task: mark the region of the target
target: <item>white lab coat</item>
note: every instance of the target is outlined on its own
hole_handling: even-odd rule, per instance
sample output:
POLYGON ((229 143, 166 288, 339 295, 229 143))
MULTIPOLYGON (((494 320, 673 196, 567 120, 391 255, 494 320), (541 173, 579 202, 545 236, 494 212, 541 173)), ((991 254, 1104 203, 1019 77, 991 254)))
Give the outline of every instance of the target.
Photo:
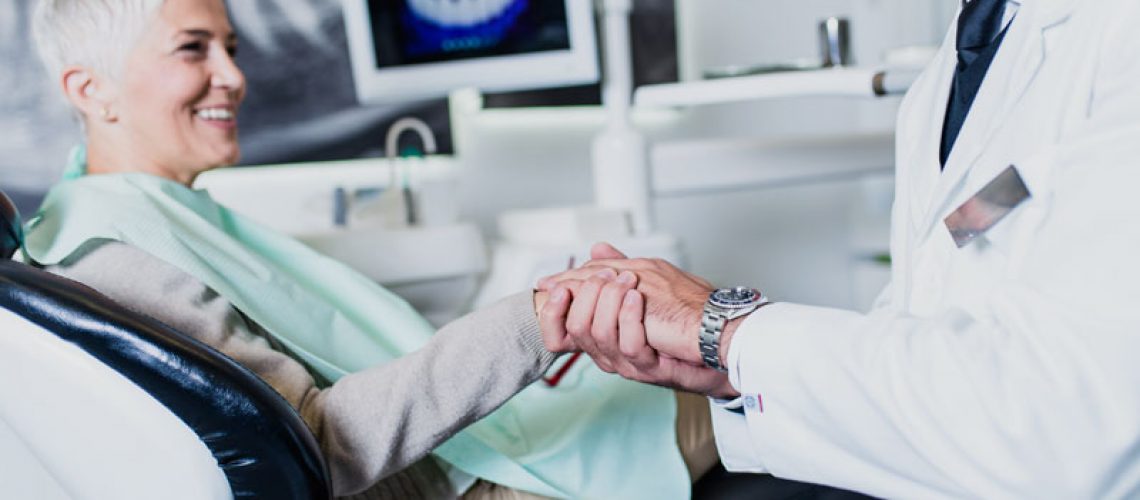
POLYGON ((745 416, 714 408, 714 423, 723 460, 731 470, 768 471, 777 476, 827 484, 892 498, 1119 498, 1140 496, 1140 34, 1140 0, 1024 0, 982 87, 944 171, 939 170, 939 143, 956 57, 952 30, 937 57, 903 102, 898 127, 896 198, 892 221, 893 279, 869 314, 786 303, 763 308, 744 321, 729 352, 730 379, 745 397, 745 416), (1009 165, 1017 166, 1033 196, 967 248, 957 249, 942 220, 1009 165))

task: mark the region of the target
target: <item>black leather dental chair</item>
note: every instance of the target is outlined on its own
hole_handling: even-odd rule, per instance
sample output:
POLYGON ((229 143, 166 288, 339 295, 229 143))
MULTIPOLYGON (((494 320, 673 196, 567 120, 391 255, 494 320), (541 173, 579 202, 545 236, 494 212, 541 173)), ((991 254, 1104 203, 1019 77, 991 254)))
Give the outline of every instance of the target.
POLYGON ((230 498, 302 499, 331 498, 331 484, 318 445, 304 422, 284 399, 247 369, 209 347, 143 315, 129 311, 87 287, 11 259, 21 243, 20 219, 9 199, 0 192, 0 498, 230 498))

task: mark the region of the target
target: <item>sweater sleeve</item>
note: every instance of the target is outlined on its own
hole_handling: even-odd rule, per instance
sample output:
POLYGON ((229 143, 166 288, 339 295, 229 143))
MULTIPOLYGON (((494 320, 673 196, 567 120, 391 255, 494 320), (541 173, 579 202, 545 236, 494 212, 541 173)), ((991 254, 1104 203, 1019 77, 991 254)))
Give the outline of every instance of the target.
POLYGON ((544 349, 529 293, 521 293, 466 316, 442 328, 423 348, 400 359, 343 377, 330 387, 320 389, 306 367, 280 350, 272 336, 195 278, 138 249, 122 243, 107 242, 47 270, 81 282, 129 308, 148 315, 215 348, 256 373, 295 407, 314 433, 328 461, 336 495, 353 494, 416 462, 456 433, 491 412, 535 380, 550 366, 555 356, 544 349))

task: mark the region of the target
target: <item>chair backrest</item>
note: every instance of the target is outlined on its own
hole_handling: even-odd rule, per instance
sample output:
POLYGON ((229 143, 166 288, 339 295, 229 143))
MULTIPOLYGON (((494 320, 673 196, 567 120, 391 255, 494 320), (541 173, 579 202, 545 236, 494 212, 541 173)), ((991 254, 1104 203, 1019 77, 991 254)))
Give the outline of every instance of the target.
MULTIPOLYGON (((21 442, 23 447, 0 446, 0 483, 8 485, 3 476, 25 470, 24 480, 37 476, 64 478, 57 486, 70 497, 113 498, 135 497, 129 490, 96 490, 114 485, 96 484, 99 477, 141 482, 145 497, 165 498, 226 496, 226 487, 209 486, 210 477, 202 478, 206 485, 192 492, 179 488, 179 482, 163 478, 161 471, 172 467, 185 468, 174 473, 191 474, 202 465, 201 453, 216 467, 205 475, 222 473, 233 498, 331 499, 331 483, 317 443, 300 416, 279 394, 248 370, 213 349, 146 316, 132 312, 83 285, 5 258, 0 260, 0 349, 8 356, 0 356, 0 443, 21 442), (75 450, 98 451, 101 444, 110 448, 103 463, 76 458, 75 450), (14 463, 13 456, 35 457, 38 463, 14 463), (170 421, 173 415, 181 426, 156 424, 151 419, 170 421), (187 437, 198 439, 181 450, 170 443, 186 443, 187 437), (152 453, 133 456, 148 442, 152 453)), ((0 192, 0 256, 10 257, 20 243, 19 218, 9 200, 0 192)))
POLYGON ((121 498, 226 499, 232 495, 229 483, 210 450, 189 427, 143 390, 78 347, 63 340, 13 312, 0 307, 0 497, 38 499, 70 498, 83 499, 121 498))

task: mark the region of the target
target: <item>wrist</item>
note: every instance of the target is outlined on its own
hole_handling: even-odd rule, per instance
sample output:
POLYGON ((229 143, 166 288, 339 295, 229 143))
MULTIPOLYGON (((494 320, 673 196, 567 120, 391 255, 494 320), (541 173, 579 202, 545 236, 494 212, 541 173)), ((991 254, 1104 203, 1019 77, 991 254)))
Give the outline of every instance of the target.
POLYGON ((690 335, 684 337, 684 356, 679 358, 697 365, 704 366, 703 358, 700 346, 700 334, 702 327, 703 306, 699 306, 694 310, 690 312, 686 325, 682 330, 690 335))

